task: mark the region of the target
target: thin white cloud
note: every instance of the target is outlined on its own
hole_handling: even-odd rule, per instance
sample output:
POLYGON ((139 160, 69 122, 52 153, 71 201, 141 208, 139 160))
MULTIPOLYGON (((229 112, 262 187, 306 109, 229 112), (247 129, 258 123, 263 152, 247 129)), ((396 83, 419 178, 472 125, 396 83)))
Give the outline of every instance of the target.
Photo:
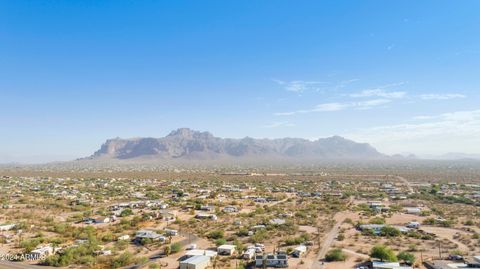
POLYGON ((442 154, 448 152, 455 152, 476 153, 480 153, 480 110, 474 110, 472 111, 459 111, 431 116, 423 116, 415 117, 416 120, 421 119, 422 122, 383 126, 361 129, 345 135, 345 136, 358 141, 368 142, 377 147, 381 151, 392 154, 406 151, 425 154, 442 154))
POLYGON ((360 102, 351 102, 341 103, 337 102, 320 104, 311 109, 303 110, 299 110, 287 112, 282 112, 274 113, 274 115, 279 116, 288 116, 300 114, 305 114, 317 112, 329 112, 340 111, 348 109, 364 110, 385 105, 392 101, 388 99, 373 99, 369 100, 360 102))
POLYGON ((276 122, 266 125, 264 125, 263 128, 271 128, 288 127, 294 127, 295 125, 295 124, 288 122, 276 122))
POLYGON ((416 116, 412 119, 417 120, 427 120, 435 118, 433 117, 435 116, 421 115, 420 116, 416 116))
POLYGON ((285 90, 293 92, 300 93, 309 90, 319 91, 319 86, 320 84, 324 84, 326 82, 314 81, 305 81, 301 80, 289 81, 284 81, 276 79, 273 79, 274 82, 284 87, 285 90))
POLYGON ((354 103, 354 105, 356 108, 364 110, 365 109, 369 109, 374 107, 381 106, 387 104, 391 102, 391 100, 387 99, 375 99, 371 100, 354 103))
POLYGON ((353 83, 357 81, 359 81, 359 79, 350 79, 348 80, 344 80, 337 83, 333 88, 335 90, 339 90, 344 88, 353 83))
POLYGON ((380 86, 376 87, 372 89, 366 89, 358 93, 354 93, 349 95, 350 97, 355 98, 375 97, 379 97, 393 99, 398 99, 406 97, 407 93, 408 92, 402 91, 387 91, 387 89, 397 87, 406 84, 406 82, 400 82, 396 83, 393 83, 380 86))
POLYGON ((420 98, 424 100, 446 100, 460 98, 465 98, 466 96, 462 94, 454 93, 452 94, 424 94, 420 95, 420 98))
POLYGON ((382 89, 372 89, 368 90, 364 90, 358 93, 351 94, 350 97, 358 98, 367 97, 374 97, 374 96, 378 97, 395 99, 399 99, 404 97, 408 94, 407 93, 403 91, 393 91, 389 92, 382 89))
POLYGON ((325 104, 320 104, 315 107, 315 108, 310 111, 312 112, 333 111, 338 111, 343 110, 351 106, 351 104, 345 103, 323 103, 325 104))
POLYGON ((272 79, 272 81, 281 86, 284 90, 295 93, 300 94, 304 92, 323 92, 321 93, 329 92, 333 92, 338 91, 345 88, 351 84, 360 80, 355 78, 353 79, 349 79, 336 82, 320 81, 312 81, 298 80, 288 81, 276 79, 272 79))

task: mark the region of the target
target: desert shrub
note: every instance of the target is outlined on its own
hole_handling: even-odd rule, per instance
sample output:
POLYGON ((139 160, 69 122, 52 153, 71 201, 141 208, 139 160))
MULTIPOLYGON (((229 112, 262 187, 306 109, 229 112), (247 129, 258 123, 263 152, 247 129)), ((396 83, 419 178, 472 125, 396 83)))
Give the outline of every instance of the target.
POLYGON ((120 217, 125 217, 133 215, 133 213, 132 209, 128 208, 121 211, 123 212, 120 213, 120 217))
POLYGON ((221 238, 219 240, 218 238, 215 242, 216 245, 219 246, 226 244, 227 242, 225 239, 221 238))
POLYGON ((328 252, 325 257, 326 261, 330 262, 335 261, 344 261, 346 260, 346 256, 345 255, 341 249, 337 248, 338 249, 333 249, 328 252))
POLYGON ((411 253, 407 252, 402 252, 397 255, 398 260, 402 261, 408 264, 414 264, 415 260, 415 256, 411 253))
POLYGON ((385 219, 380 217, 376 217, 371 219, 370 219, 369 223, 372 224, 385 224, 385 219))
POLYGON ((224 231, 220 230, 216 230, 211 232, 206 236, 210 239, 219 239, 224 237, 224 231))
POLYGON ((373 247, 370 253, 370 257, 380 259, 381 261, 385 261, 394 262, 398 260, 397 257, 393 251, 393 250, 383 245, 377 245, 373 247))
POLYGON ((394 227, 390 226, 386 226, 381 229, 381 234, 382 236, 393 237, 399 236, 401 234, 400 230, 394 227))
POLYGON ((174 243, 170 245, 171 252, 172 254, 180 252, 182 249, 182 245, 179 243, 174 243))

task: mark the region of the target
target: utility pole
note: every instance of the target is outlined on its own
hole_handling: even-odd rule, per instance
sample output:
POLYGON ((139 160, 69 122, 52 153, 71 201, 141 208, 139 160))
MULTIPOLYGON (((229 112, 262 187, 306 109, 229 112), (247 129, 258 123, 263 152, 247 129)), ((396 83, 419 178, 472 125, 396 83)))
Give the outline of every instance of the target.
POLYGON ((441 243, 442 242, 438 241, 438 246, 439 254, 439 258, 442 259, 441 247, 441 243))
POLYGON ((320 225, 319 227, 317 222, 317 232, 318 246, 320 249, 321 244, 320 229, 320 225))

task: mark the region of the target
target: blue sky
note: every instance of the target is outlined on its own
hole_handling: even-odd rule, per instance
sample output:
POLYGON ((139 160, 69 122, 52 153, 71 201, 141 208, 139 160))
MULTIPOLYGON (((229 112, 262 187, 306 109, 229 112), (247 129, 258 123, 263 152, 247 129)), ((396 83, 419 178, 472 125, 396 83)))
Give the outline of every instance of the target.
POLYGON ((108 138, 145 136, 160 137, 179 127, 207 130, 221 137, 303 137, 309 139, 337 135, 369 143, 386 153, 442 154, 448 152, 480 153, 480 1, 146 1, 14 1, 0 1, 0 158, 0 162, 32 162, 70 159, 89 155, 108 138))

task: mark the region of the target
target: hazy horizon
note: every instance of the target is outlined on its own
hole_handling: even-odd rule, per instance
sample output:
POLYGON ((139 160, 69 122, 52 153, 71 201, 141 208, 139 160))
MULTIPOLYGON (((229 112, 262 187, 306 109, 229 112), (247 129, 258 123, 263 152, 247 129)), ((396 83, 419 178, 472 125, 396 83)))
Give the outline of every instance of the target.
MULTIPOLYGON (((102 143, 89 153, 83 156, 63 155, 56 155, 54 154, 50 155, 14 156, 4 156, 0 155, 0 164, 7 164, 11 163, 24 164, 39 164, 56 162, 73 161, 91 156, 95 151, 99 150, 102 143)), ((412 154, 414 158, 429 160, 452 160, 466 158, 480 159, 480 155, 474 153, 456 152, 446 152, 438 155, 430 154, 422 154, 418 155, 412 152, 402 152, 386 153, 381 151, 379 152, 388 156, 393 156, 400 155, 404 157, 411 157, 412 154)), ((278 137, 274 138, 264 137, 257 137, 245 136, 243 137, 219 137, 221 138, 227 138, 240 139, 249 137, 255 139, 271 139, 296 138, 305 139, 311 141, 329 137, 311 138, 313 139, 297 137, 278 137)), ((114 137, 106 139, 104 142, 113 139, 124 139, 128 140, 146 138, 161 138, 171 134, 169 132, 161 136, 155 137, 151 136, 143 137, 114 137)), ((191 130, 197 132, 210 132, 207 130, 191 130)), ((182 127, 175 129, 189 128, 187 127, 182 127)), ((353 141, 356 142, 365 143, 361 141, 353 141)), ((373 147, 378 150, 375 146, 370 144, 373 147)), ((218 137, 214 134, 211 135, 218 137)))
POLYGON ((81 2, 1 1, 0 6, 0 69, 0 98, 3 102, 0 108, 0 163, 20 162, 33 163, 70 160, 91 155, 107 139, 117 137, 162 137, 180 126, 209 132, 219 137, 239 138, 243 137, 268 138, 294 137, 312 139, 338 135, 355 141, 368 143, 384 154, 412 153, 418 156, 438 156, 451 152, 480 154, 480 33, 479 2, 403 1, 399 2, 367 1, 326 2, 308 1, 220 2, 216 1, 144 2, 81 2))

